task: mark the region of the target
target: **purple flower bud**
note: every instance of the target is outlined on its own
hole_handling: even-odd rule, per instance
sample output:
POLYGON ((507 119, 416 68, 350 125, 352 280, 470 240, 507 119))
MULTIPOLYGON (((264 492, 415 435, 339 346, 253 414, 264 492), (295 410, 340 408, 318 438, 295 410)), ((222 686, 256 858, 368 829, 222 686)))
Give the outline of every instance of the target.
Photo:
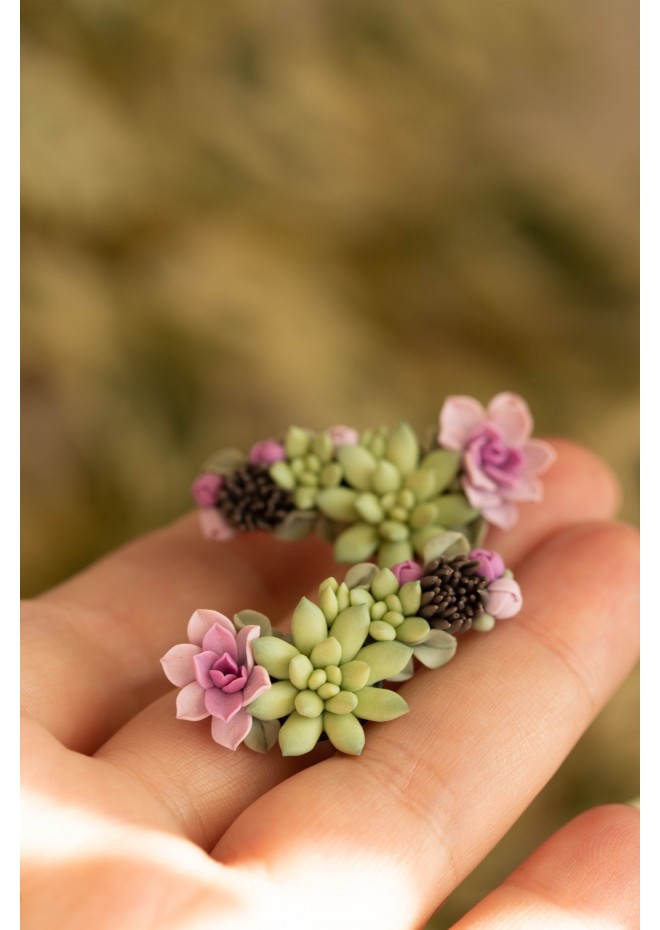
POLYGON ((359 441, 359 432, 352 428, 342 425, 336 425, 327 430, 335 447, 346 445, 356 445, 359 441))
POLYGON ((495 551, 479 548, 470 550, 468 558, 479 562, 478 573, 491 582, 503 575, 505 570, 505 565, 501 556, 495 551))
POLYGON ((397 579, 400 586, 410 581, 418 581, 423 575, 423 569, 418 563, 412 560, 406 560, 391 567, 390 569, 397 579))
POLYGON ((219 492, 222 485, 222 477, 216 473, 206 472, 198 476, 193 483, 192 488, 192 496, 199 507, 213 507, 217 502, 219 492))
POLYGON ((491 582, 488 587, 488 601, 486 607, 486 611, 498 620, 508 619, 516 615, 522 607, 522 596, 520 588, 516 581, 507 577, 502 577, 491 582))
POLYGON ((249 454, 249 462, 253 464, 266 466, 285 459, 286 453, 282 444, 273 439, 268 439, 257 442, 253 445, 249 454))

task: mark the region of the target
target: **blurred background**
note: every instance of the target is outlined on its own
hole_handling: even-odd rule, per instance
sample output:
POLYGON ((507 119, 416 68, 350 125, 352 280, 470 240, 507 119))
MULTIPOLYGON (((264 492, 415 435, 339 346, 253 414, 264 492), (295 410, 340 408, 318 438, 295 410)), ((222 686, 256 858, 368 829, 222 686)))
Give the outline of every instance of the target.
MULTIPOLYGON (((202 3, 197 0, 24 0, 22 7, 23 210, 22 229, 22 585, 25 596, 36 594, 130 537, 188 509, 190 481, 210 451, 281 433, 290 422, 319 429, 340 421, 363 427, 407 419, 421 431, 434 424, 446 393, 469 393, 486 402, 497 390, 517 390, 529 400, 540 433, 562 433, 591 446, 611 464, 624 486, 623 518, 638 522, 638 10, 625 0, 511 0, 470 2, 358 0, 202 3)), ((458 890, 428 926, 445 929, 553 830, 585 807, 638 794, 638 676, 632 676, 509 836, 458 890)))

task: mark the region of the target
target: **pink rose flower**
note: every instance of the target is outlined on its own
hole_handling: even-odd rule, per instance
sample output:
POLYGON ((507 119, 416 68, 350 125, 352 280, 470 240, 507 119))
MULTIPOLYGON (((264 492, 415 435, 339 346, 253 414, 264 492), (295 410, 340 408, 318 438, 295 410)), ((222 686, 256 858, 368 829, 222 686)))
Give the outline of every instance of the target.
POLYGON ((477 572, 491 582, 503 575, 505 570, 505 564, 502 558, 496 551, 477 548, 471 550, 468 555, 469 559, 478 561, 480 563, 477 572))
POLYGON ((201 609, 194 612, 189 621, 187 631, 190 642, 172 647, 160 660, 167 679, 181 689, 177 697, 177 719, 196 721, 212 716, 212 735, 214 740, 227 748, 235 750, 250 732, 253 720, 244 708, 271 686, 270 677, 264 668, 254 664, 251 642, 260 635, 260 628, 254 624, 244 627, 238 633, 229 619, 216 611, 201 609))
POLYGON ((533 422, 528 406, 521 396, 511 393, 500 393, 493 398, 486 409, 475 399, 465 396, 450 396, 445 402, 440 413, 439 443, 442 447, 463 452, 462 481, 464 491, 471 505, 480 511, 487 521, 503 529, 510 529, 518 519, 517 502, 541 500, 543 487, 537 477, 548 469, 557 455, 547 442, 530 439, 533 422))
POLYGON ((286 458, 286 453, 282 444, 273 439, 268 439, 257 442, 253 445, 249 454, 249 463, 254 464, 267 466, 286 458))
POLYGON ((350 427, 342 425, 336 425, 327 430, 335 447, 346 445, 356 445, 359 441, 359 435, 358 431, 350 427))
POLYGON ((412 560, 406 560, 391 567, 391 571, 396 577, 400 586, 410 581, 418 581, 423 575, 423 569, 418 563, 412 560))
POLYGON ((485 610, 497 620, 507 619, 513 617, 520 611, 523 602, 520 587, 514 579, 506 577, 501 577, 491 582, 488 587, 488 599, 485 610))
POLYGON ((218 474, 210 472, 206 472, 199 475, 194 481, 191 489, 193 497, 198 506, 203 507, 213 507, 217 502, 220 489, 223 481, 222 477, 218 474))

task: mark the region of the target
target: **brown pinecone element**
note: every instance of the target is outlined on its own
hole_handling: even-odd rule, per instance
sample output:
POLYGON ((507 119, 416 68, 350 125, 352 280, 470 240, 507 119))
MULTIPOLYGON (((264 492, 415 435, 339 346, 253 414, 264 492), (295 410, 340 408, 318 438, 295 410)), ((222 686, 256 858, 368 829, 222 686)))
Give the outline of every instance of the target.
POLYGON ((290 491, 281 488, 271 479, 267 467, 249 463, 224 476, 218 500, 218 507, 231 525, 242 531, 270 531, 277 527, 289 512, 294 509, 293 497, 290 491))
POLYGON ((422 599, 418 614, 429 622, 433 628, 453 633, 464 632, 470 629, 474 619, 484 612, 487 595, 488 580, 476 572, 479 562, 464 555, 459 555, 449 559, 441 559, 435 560, 426 565, 421 579, 422 599))

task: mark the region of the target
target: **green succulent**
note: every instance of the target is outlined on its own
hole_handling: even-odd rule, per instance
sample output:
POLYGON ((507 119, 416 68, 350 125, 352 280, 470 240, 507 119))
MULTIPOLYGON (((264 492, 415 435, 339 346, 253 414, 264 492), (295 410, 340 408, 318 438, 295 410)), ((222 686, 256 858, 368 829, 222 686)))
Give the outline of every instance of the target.
POLYGON ((463 527, 477 519, 480 514, 471 507, 464 495, 453 487, 461 462, 461 452, 437 449, 421 456, 418 439, 408 423, 403 423, 389 434, 382 431, 363 435, 359 444, 339 447, 336 454, 343 473, 343 485, 323 488, 316 496, 316 505, 323 514, 333 520, 350 524, 335 540, 335 556, 339 562, 360 562, 376 554, 380 566, 388 567, 421 554, 428 541, 448 528, 463 527))
POLYGON ((317 497, 320 490, 333 488, 339 485, 343 477, 343 469, 335 457, 335 449, 333 441, 328 431, 316 433, 293 425, 287 431, 283 443, 287 458, 273 464, 269 470, 270 476, 281 488, 292 491, 294 504, 298 510, 309 511, 316 507, 317 497))
POLYGON ((253 642, 254 660, 266 669, 274 681, 271 688, 245 708, 253 717, 264 722, 285 719, 277 735, 282 754, 288 756, 301 755, 311 750, 324 732, 338 751, 358 756, 364 747, 365 735, 360 720, 383 721, 391 720, 409 711, 406 702, 395 692, 375 685, 400 673, 411 659, 413 649, 401 642, 367 642, 371 620, 367 604, 349 604, 336 612, 329 630, 325 612, 307 598, 302 598, 293 614, 290 642, 271 636, 261 636, 253 642))

